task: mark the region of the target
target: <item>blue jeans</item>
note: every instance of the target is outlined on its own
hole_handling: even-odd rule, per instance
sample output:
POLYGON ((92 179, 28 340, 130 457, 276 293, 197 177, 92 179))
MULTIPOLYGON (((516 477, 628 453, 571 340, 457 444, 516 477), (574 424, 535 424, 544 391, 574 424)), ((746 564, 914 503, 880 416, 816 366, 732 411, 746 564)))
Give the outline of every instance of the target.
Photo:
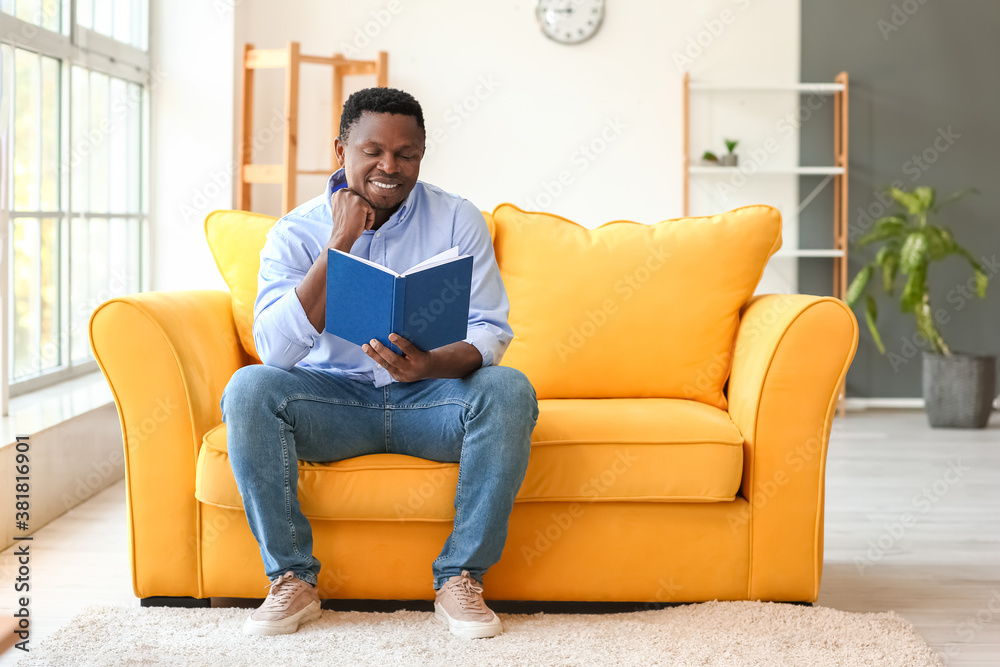
POLYGON ((506 539, 509 516, 528 464, 530 439, 538 414, 535 392, 524 374, 514 368, 491 366, 481 368, 462 379, 430 379, 409 383, 394 383, 381 387, 321 370, 294 367, 289 370, 255 364, 238 370, 227 385, 221 403, 223 419, 227 425, 229 458, 252 532, 258 543, 269 581, 288 571, 315 586, 321 564, 313 555, 312 530, 297 501, 297 460, 328 462, 377 453, 398 453, 440 462, 459 462, 453 529, 432 567, 434 589, 465 569, 480 582, 487 569, 499 560, 506 539))

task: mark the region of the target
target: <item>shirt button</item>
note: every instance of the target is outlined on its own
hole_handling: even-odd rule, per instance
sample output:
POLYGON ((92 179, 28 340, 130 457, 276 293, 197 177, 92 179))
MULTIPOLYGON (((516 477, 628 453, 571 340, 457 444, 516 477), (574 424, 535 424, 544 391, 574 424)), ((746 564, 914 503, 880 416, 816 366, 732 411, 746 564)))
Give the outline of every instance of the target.
POLYGON ((380 237, 380 232, 376 232, 375 236, 378 237, 380 237))

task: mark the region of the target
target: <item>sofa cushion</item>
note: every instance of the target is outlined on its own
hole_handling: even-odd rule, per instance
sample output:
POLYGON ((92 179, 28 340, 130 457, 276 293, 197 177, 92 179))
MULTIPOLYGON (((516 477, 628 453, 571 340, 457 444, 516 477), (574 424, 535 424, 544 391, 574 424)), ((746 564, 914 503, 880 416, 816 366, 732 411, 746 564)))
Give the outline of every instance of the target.
POLYGON ((733 500, 740 486, 743 464, 743 437, 726 412, 699 402, 676 399, 541 399, 539 403, 539 418, 532 436, 532 448, 529 467, 518 496, 519 501, 542 501, 563 500, 712 502, 733 500))
POLYGON ((769 257, 781 246, 781 219, 778 210, 767 206, 749 206, 714 216, 668 220, 649 225, 619 220, 591 229, 552 214, 526 212, 510 204, 502 204, 493 211, 495 231, 494 247, 510 304, 509 322, 515 335, 501 362, 519 369, 529 377, 539 398, 658 397, 691 399, 724 409, 727 404, 722 388, 728 376, 740 307, 752 296, 769 257))
POLYGON ((266 240, 266 234, 278 218, 244 211, 219 210, 209 214, 205 221, 205 230, 208 244, 218 267, 231 292, 234 318, 238 335, 243 348, 250 356, 259 361, 252 334, 253 310, 257 292, 257 279, 259 271, 259 257, 266 240))
MULTIPOLYGON (((725 411, 697 402, 677 399, 552 399, 539 401, 539 419, 533 435, 530 463, 516 502, 568 501, 589 502, 715 502, 733 500, 742 480, 743 438, 725 411)), ((313 519, 452 521, 458 464, 439 463, 397 454, 375 454, 332 463, 299 462, 299 497, 303 513, 313 519)), ((196 498, 202 502, 234 509, 243 508, 228 459, 226 426, 222 424, 206 433, 197 463, 196 498)))

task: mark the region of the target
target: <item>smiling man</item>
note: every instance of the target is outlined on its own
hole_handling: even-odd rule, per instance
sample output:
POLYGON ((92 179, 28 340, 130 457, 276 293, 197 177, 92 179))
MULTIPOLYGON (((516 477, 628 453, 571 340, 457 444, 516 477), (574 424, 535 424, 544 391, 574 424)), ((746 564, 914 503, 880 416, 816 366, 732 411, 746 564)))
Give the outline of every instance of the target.
MULTIPOLYGON (((538 415, 535 392, 523 373, 497 365, 513 335, 507 322, 508 304, 485 221, 476 205, 417 179, 426 141, 421 107, 413 97, 399 89, 371 88, 352 94, 345 104, 334 148, 341 168, 330 177, 325 193, 289 212, 272 227, 262 251, 252 334, 263 365, 246 366, 233 375, 222 398, 223 419, 227 423, 229 456, 251 530, 258 543, 270 589, 266 601, 245 620, 245 633, 270 635, 296 632, 300 624, 321 615, 317 586, 320 563, 313 555, 312 528, 300 508, 297 495, 297 461, 329 462, 376 453, 394 453, 460 464, 453 528, 432 568, 436 617, 460 637, 491 637, 503 631, 499 618, 483 603, 482 575, 499 560, 505 542, 509 515, 527 467, 531 434, 538 415), (327 250, 334 248, 400 271, 454 246, 474 259, 467 339, 433 350, 420 350, 394 333, 389 337, 404 353, 399 356, 375 341, 361 347, 325 332, 327 250)), ((357 286, 345 283, 335 288, 350 293, 357 286)))

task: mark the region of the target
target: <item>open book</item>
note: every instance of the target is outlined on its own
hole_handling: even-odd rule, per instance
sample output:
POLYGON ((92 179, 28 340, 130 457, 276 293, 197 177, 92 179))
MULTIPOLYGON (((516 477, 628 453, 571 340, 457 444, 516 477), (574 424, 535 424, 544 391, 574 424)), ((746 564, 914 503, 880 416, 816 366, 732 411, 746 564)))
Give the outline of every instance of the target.
POLYGON ((457 246, 430 258, 399 274, 379 264, 334 249, 328 250, 326 331, 360 346, 375 338, 398 354, 402 351, 388 340, 389 333, 397 333, 420 349, 426 351, 465 339, 467 335, 473 259, 470 255, 459 255, 457 246))

